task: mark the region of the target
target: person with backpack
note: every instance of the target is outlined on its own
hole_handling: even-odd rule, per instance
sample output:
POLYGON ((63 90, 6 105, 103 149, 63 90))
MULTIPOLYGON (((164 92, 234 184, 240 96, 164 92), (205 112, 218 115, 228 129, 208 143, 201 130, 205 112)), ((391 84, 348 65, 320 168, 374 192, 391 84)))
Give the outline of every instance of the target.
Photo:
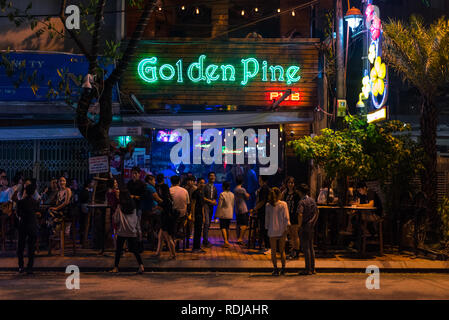
POLYGON ((120 259, 123 251, 124 242, 127 242, 128 250, 134 254, 139 265, 137 273, 142 274, 144 271, 144 267, 142 259, 138 251, 138 239, 141 235, 140 225, 136 210, 136 206, 129 193, 126 189, 119 191, 119 203, 113 217, 113 221, 117 228, 117 240, 115 256, 115 263, 114 268, 110 271, 113 273, 117 273, 120 259))
POLYGON ((230 183, 226 180, 222 185, 223 191, 220 195, 217 207, 216 215, 220 220, 220 227, 222 234, 224 242, 223 248, 229 248, 230 244, 229 243, 229 230, 230 222, 233 217, 234 205, 234 194, 230 190, 230 183))
POLYGON ((161 213, 161 227, 159 232, 158 241, 158 245, 157 250, 155 254, 156 257, 159 257, 162 247, 162 241, 165 240, 168 246, 170 253, 169 259, 176 259, 175 246, 173 238, 175 231, 175 227, 177 216, 175 212, 173 202, 168 185, 164 183, 164 175, 159 173, 156 177, 156 182, 157 184, 156 189, 161 201, 159 204, 159 209, 161 213))

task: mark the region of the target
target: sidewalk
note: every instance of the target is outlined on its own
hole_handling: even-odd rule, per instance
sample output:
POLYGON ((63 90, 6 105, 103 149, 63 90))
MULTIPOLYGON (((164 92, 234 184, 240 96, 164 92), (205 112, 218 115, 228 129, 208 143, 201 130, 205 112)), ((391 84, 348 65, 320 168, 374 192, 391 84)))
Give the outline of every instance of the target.
MULTIPOLYGON (((221 247, 223 243, 218 230, 210 230, 212 248, 205 248, 206 253, 191 253, 191 249, 177 253, 177 260, 168 260, 169 252, 162 252, 160 259, 152 257, 154 252, 145 251, 142 255, 146 271, 213 272, 268 272, 272 270, 271 255, 260 254, 258 250, 250 249, 240 246, 233 241, 235 234, 231 231, 231 247, 226 249, 221 247)), ((387 251, 383 257, 374 256, 364 259, 358 258, 356 254, 349 251, 335 250, 327 253, 317 250, 316 265, 317 272, 335 273, 344 272, 365 272, 366 268, 371 265, 378 266, 382 272, 449 272, 449 261, 436 261, 415 257, 411 254, 394 254, 387 251)), ((56 271, 64 272, 68 265, 77 265, 82 272, 90 272, 107 271, 112 268, 114 261, 114 251, 107 251, 101 256, 96 253, 99 251, 78 249, 75 257, 72 253, 70 246, 66 246, 66 257, 61 257, 55 253, 59 252, 55 249, 52 256, 48 256, 46 252, 42 252, 37 255, 35 261, 35 271, 56 271)), ((10 271, 17 270, 17 259, 14 251, 0 252, 0 271, 10 271)), ((120 271, 134 271, 138 268, 134 257, 131 253, 125 253, 120 263, 120 271)), ((290 273, 304 268, 304 260, 302 255, 299 260, 288 260, 286 267, 290 273)), ((280 262, 278 258, 278 266, 280 262)))

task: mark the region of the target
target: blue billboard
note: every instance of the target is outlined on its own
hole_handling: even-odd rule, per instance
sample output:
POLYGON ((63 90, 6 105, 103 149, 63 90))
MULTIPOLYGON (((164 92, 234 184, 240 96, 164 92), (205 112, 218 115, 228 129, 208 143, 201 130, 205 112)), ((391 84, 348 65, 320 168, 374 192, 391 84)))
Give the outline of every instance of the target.
MULTIPOLYGON (((80 93, 82 80, 87 73, 89 64, 85 56, 67 53, 19 52, 7 52, 0 54, 0 101, 52 101, 65 100, 69 98, 67 92, 67 85, 70 90, 70 98, 75 101, 80 93), (7 72, 8 69, 14 71, 12 74, 7 72)), ((106 77, 113 71, 113 64, 105 67, 106 77)), ((113 101, 117 101, 117 93, 114 89, 113 96, 113 101)))

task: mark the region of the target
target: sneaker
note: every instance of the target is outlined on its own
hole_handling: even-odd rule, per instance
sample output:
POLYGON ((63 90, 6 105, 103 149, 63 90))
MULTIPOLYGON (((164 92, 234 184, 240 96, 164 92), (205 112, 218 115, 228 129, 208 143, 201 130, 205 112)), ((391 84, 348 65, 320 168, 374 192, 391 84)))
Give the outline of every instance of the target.
POLYGON ((305 270, 298 273, 300 275, 312 275, 312 272, 310 272, 305 270))
POLYGON ((19 268, 19 269, 18 273, 21 274, 23 274, 25 272, 24 268, 19 268))
POLYGON ((143 274, 144 270, 144 266, 142 265, 140 265, 138 269, 137 274, 143 274))
POLYGON ((285 269, 286 268, 283 268, 281 269, 279 274, 283 276, 284 276, 286 272, 285 269))
POLYGON ((276 269, 273 269, 272 274, 274 276, 279 276, 279 271, 276 267, 276 269))
POLYGON ((224 243, 222 247, 225 248, 229 248, 230 247, 229 243, 224 243))
POLYGON ((212 247, 212 244, 209 242, 205 243, 203 243, 203 247, 204 246, 208 248, 212 247))
POLYGON ((118 273, 119 272, 117 267, 114 267, 113 269, 108 272, 112 273, 118 273))
POLYGON ((271 249, 268 249, 264 251, 263 254, 266 255, 270 255, 271 253, 271 249))

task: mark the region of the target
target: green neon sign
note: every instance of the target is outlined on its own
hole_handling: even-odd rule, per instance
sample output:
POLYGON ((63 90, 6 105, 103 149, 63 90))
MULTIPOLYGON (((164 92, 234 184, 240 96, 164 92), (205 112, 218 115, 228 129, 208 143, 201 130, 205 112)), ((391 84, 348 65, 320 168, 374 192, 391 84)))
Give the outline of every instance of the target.
POLYGON ((236 66, 229 64, 220 65, 206 63, 207 55, 201 54, 197 61, 190 63, 185 70, 183 60, 179 59, 174 65, 168 63, 158 66, 157 62, 159 58, 155 57, 142 59, 138 65, 137 71, 140 78, 147 83, 154 83, 158 81, 174 81, 176 78, 176 83, 184 83, 185 78, 194 83, 199 83, 204 82, 208 84, 212 84, 217 81, 226 82, 232 82, 239 81, 242 86, 247 85, 252 79, 259 79, 263 82, 284 82, 288 85, 294 84, 301 79, 299 66, 293 65, 285 69, 280 65, 269 65, 268 61, 259 62, 259 60, 253 57, 241 59, 240 70, 238 74, 236 66))

